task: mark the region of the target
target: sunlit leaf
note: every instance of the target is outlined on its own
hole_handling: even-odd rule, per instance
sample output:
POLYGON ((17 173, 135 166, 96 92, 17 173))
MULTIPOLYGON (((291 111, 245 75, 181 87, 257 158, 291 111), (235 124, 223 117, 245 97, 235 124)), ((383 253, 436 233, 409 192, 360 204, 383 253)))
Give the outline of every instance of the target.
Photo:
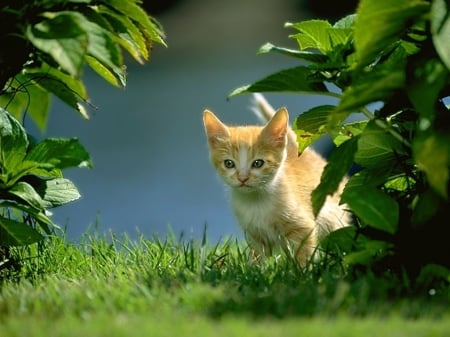
POLYGON ((46 208, 50 208, 60 206, 76 200, 80 198, 80 194, 73 182, 67 179, 63 178, 56 178, 58 179, 44 180, 40 180, 38 184, 33 184, 36 191, 41 197, 42 201, 46 208))
POLYGON ((136 27, 132 20, 126 16, 118 14, 118 13, 105 6, 99 6, 98 10, 108 21, 112 27, 114 33, 118 36, 120 45, 126 49, 135 60, 142 64, 149 56, 146 41, 140 30, 136 27))
POLYGON ((275 73, 252 84, 235 89, 229 96, 230 97, 245 93, 258 92, 285 92, 308 93, 318 94, 322 92, 327 92, 327 88, 321 80, 317 79, 315 72, 307 67, 301 66, 294 68, 288 69, 275 73))
POLYGON ((165 46, 166 45, 163 39, 164 34, 161 27, 157 21, 153 18, 149 17, 142 7, 131 1, 115 0, 109 0, 107 3, 110 7, 122 13, 138 24, 144 28, 144 33, 149 35, 152 40, 156 42, 165 46))

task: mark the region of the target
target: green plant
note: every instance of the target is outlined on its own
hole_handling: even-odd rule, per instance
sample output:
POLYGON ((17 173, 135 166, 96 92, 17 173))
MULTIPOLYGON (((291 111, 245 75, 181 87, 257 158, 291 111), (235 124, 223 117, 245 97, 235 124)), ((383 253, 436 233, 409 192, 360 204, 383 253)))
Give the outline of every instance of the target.
POLYGON ((4 0, 0 9, 0 109, 0 264, 8 254, 8 246, 25 245, 41 240, 44 233, 49 234, 56 226, 51 219, 48 209, 77 199, 80 195, 73 183, 62 176, 62 170, 69 167, 91 167, 92 163, 88 153, 77 139, 45 139, 35 144, 19 121, 27 114, 43 132, 47 123, 51 95, 55 96, 87 118, 88 94, 81 76, 86 64, 107 81, 116 86, 126 86, 126 70, 122 50, 127 51, 139 64, 148 60, 153 42, 164 44, 161 26, 140 7, 141 2, 136 0, 63 0, 27 1, 4 0))
POLYGON ((450 96, 450 18, 448 1, 442 0, 361 0, 355 14, 345 17, 332 25, 326 20, 312 20, 286 25, 297 32, 290 36, 298 42, 299 49, 290 49, 267 44, 260 49, 260 53, 276 52, 306 61, 300 66, 275 73, 252 84, 235 89, 229 96, 252 92, 289 92, 325 95, 337 98, 337 105, 320 105, 299 115, 292 123, 298 138, 300 152, 325 133, 331 136, 336 146, 330 158, 319 185, 312 194, 313 209, 317 214, 327 195, 335 191, 341 179, 355 163, 359 166, 358 172, 350 177, 341 198, 356 216, 356 226, 336 231, 323 242, 324 249, 345 253, 344 261, 352 265, 368 266, 375 270, 406 270, 416 274, 425 264, 436 263, 450 266, 450 255, 447 232, 449 222, 450 111, 444 100, 450 96), (347 118, 353 113, 364 117, 352 122, 347 118))

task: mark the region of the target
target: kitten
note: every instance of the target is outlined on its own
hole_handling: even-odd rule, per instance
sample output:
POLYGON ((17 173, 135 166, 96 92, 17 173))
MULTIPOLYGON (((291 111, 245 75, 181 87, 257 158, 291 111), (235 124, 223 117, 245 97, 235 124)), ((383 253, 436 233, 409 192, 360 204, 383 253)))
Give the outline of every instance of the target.
MULTIPOLYGON (((318 184, 326 161, 310 148, 299 155, 295 132, 289 127, 289 119, 287 110, 281 107, 276 113, 262 95, 254 95, 259 116, 267 122, 265 126, 228 126, 223 123, 209 110, 205 110, 203 119, 210 152, 210 159, 218 174, 231 189, 231 202, 234 213, 247 238, 249 245, 257 256, 272 254, 276 249, 281 248, 287 253, 295 257, 300 266, 306 266, 315 251, 319 239, 333 230, 349 225, 350 217, 344 205, 339 205, 339 193, 328 197, 317 218, 314 217, 311 202, 311 193, 318 184)), ((343 180, 340 192, 345 183, 343 180)))

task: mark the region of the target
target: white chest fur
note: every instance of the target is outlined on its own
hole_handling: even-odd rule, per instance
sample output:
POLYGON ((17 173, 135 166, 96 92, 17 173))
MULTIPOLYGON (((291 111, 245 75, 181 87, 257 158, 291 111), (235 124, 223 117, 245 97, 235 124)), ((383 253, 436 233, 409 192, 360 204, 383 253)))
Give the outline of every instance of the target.
POLYGON ((232 192, 232 207, 239 224, 246 233, 255 236, 262 238, 269 243, 275 243, 278 239, 280 233, 277 229, 276 219, 279 218, 277 207, 278 209, 278 202, 274 201, 270 196, 266 195, 241 193, 237 192, 232 192))

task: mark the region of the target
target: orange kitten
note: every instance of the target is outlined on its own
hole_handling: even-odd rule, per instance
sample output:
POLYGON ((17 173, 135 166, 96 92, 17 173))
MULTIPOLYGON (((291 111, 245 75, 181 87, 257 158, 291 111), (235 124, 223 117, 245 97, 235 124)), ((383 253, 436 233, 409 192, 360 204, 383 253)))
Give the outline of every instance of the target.
POLYGON ((311 149, 307 149, 299 156, 297 152, 298 147, 295 134, 289 126, 287 109, 282 108, 275 112, 261 95, 256 95, 255 99, 262 118, 269 121, 265 126, 228 126, 223 123, 209 110, 204 110, 204 124, 210 151, 210 158, 218 174, 231 189, 231 199, 233 211, 249 242, 250 247, 259 255, 270 255, 276 249, 281 247, 286 252, 293 255, 301 266, 305 266, 313 255, 319 239, 328 232, 350 224, 350 217, 344 206, 339 206, 339 195, 329 196, 317 218, 314 217, 311 202, 311 193, 318 184, 326 161, 311 149))

